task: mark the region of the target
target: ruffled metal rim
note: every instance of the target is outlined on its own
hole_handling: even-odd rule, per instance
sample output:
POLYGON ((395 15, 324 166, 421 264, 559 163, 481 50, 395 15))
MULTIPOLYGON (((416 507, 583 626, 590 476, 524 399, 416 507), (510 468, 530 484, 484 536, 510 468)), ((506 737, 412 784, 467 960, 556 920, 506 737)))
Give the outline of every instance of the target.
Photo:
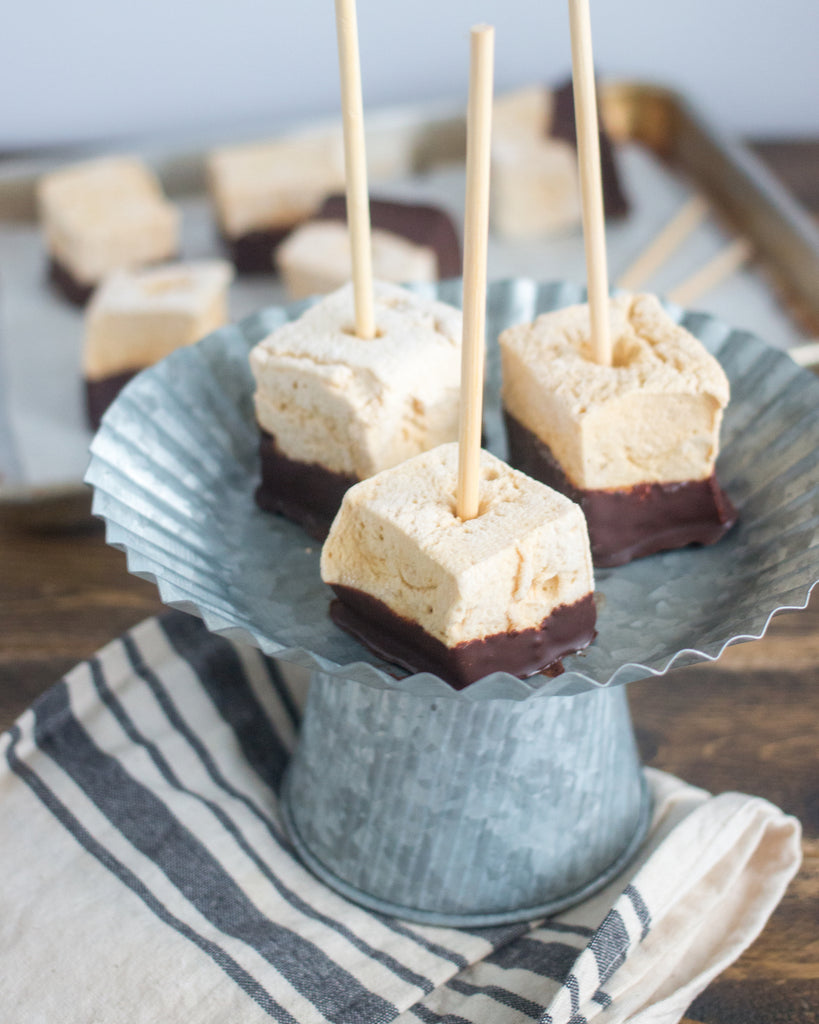
MULTIPOLYGON (((747 429, 760 430, 758 447, 769 455, 779 477, 787 477, 784 502, 769 512, 793 515, 789 544, 784 531, 773 562, 758 564, 759 592, 754 612, 732 622, 730 608, 718 636, 707 636, 653 661, 625 660, 614 670, 600 676, 582 668, 582 654, 571 659, 563 676, 522 680, 505 673, 494 673, 458 693, 429 673, 398 678, 363 660, 339 665, 302 646, 292 645, 260 632, 224 593, 211 569, 206 545, 198 548, 196 534, 174 536, 174 523, 197 521, 195 463, 193 478, 178 481, 178 493, 153 489, 151 460, 128 436, 128 426, 137 416, 161 420, 172 462, 174 447, 184 450, 198 430, 210 430, 209 443, 255 447, 255 432, 246 381, 212 380, 211 360, 227 351, 235 361, 276 326, 299 315, 310 302, 260 311, 236 326, 226 327, 136 377, 109 411, 91 447, 92 458, 85 479, 94 489, 93 513, 106 521, 106 541, 125 552, 129 571, 156 584, 164 604, 200 616, 211 632, 256 646, 276 658, 380 688, 396 688, 421 695, 470 701, 489 699, 519 700, 578 693, 603 686, 621 685, 700 661, 714 661, 732 644, 762 637, 776 613, 804 609, 819 578, 819 479, 815 455, 819 439, 819 380, 747 332, 735 331, 712 317, 667 306, 669 313, 701 339, 710 351, 729 362, 742 383, 740 405, 734 408, 733 437, 747 429), (181 378, 206 409, 184 409, 192 424, 171 407, 181 378), (219 404, 220 422, 207 423, 209 400, 219 404), (175 547, 184 551, 184 559, 175 557, 175 547)), ((575 285, 518 279, 490 284, 487 308, 507 324, 530 320, 542 312, 585 300, 585 292, 575 285)), ((753 477, 755 451, 739 452, 738 486, 752 494, 773 484, 753 477)), ((460 280, 415 289, 427 295, 460 305, 460 280)), ((709 548, 688 555, 705 560, 709 548)), ((753 549, 741 552, 747 563, 755 554, 753 549)), ((237 473, 249 470, 239 459, 237 473)), ((492 373, 493 354, 490 349, 488 373, 492 373)))

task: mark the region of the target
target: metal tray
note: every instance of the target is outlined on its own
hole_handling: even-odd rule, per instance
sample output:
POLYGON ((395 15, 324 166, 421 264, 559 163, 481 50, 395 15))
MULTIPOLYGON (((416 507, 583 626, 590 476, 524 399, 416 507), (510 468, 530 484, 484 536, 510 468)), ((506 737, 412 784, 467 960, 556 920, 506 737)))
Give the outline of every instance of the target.
MULTIPOLYGON (((637 149, 660 160, 667 178, 664 194, 650 209, 609 230, 610 263, 614 271, 642 247, 691 188, 710 197, 717 217, 752 242, 764 277, 745 275, 742 286, 729 289, 708 309, 733 323, 741 312, 765 338, 782 348, 802 340, 802 330, 819 326, 819 233, 809 217, 749 151, 721 136, 675 92, 641 82, 612 82, 601 87, 601 113, 609 131, 642 175, 637 149), (778 316, 788 326, 774 339, 760 324, 775 323, 778 316)), ((82 317, 53 298, 44 283, 33 193, 37 177, 47 169, 86 154, 65 152, 35 161, 20 161, 0 166, 0 260, 7 264, 0 286, 0 516, 33 526, 68 527, 89 517, 90 499, 80 480, 91 435, 80 423, 79 341, 82 317), (61 468, 38 480, 26 469, 20 442, 23 429, 4 371, 3 349, 30 352, 32 365, 55 366, 44 395, 25 395, 25 415, 42 401, 50 418, 41 431, 44 446, 54 443, 52 463, 61 468), (27 252, 27 277, 14 276, 27 252), (15 312, 23 302, 25 315, 15 312)), ((374 164, 373 192, 379 191, 379 178, 389 182, 380 189, 394 196, 440 201, 458 218, 462 201, 462 160, 466 142, 463 111, 442 105, 417 109, 391 110, 368 116, 368 149, 374 164)), ((181 203, 191 228, 183 243, 187 256, 204 256, 219 251, 204 192, 204 156, 216 138, 171 144, 166 141, 138 147, 158 172, 170 196, 181 203)), ((490 276, 583 277, 582 244, 579 236, 532 243, 504 243, 494 238, 490 246, 490 276)), ((238 318, 258 308, 284 301, 281 286, 272 280, 238 281, 232 292, 233 315, 238 318)), ((265 137, 272 134, 270 125, 255 125, 223 136, 265 137)), ((719 242, 719 231, 712 226, 710 236, 700 240, 699 259, 719 242)), ((637 181, 638 191, 650 191, 652 182, 637 181)))

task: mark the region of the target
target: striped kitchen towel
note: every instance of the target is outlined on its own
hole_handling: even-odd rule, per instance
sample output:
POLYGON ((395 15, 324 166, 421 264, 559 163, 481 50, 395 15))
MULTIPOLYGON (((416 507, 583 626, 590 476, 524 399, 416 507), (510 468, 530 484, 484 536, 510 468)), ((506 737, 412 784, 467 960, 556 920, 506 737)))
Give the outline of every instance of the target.
POLYGON ((78 667, 39 699, 0 741, 0 1005, 7 1024, 253 1023, 273 1020, 286 1024, 439 1024, 612 1021, 674 1022, 714 975, 740 954, 761 929, 799 864, 799 824, 762 799, 731 793, 714 798, 661 772, 648 772, 656 806, 651 832, 637 860, 602 892, 550 921, 465 931, 410 924, 364 910, 324 887, 292 855, 277 809, 277 792, 297 728, 304 690, 302 674, 283 676, 259 652, 209 635, 197 619, 175 612, 143 623, 78 667))

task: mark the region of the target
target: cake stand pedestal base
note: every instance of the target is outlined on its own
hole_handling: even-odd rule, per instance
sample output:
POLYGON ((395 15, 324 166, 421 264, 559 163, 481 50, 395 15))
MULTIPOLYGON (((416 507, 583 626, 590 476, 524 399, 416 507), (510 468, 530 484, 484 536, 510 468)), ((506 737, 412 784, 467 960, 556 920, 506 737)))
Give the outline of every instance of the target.
POLYGON ((375 910, 410 920, 436 925, 482 927, 547 916, 585 898, 621 871, 642 843, 650 820, 650 802, 634 739, 624 687, 601 689, 569 697, 530 696, 526 699, 448 699, 345 680, 316 671, 312 678, 299 744, 288 769, 281 803, 287 829, 302 861, 328 885, 354 901, 375 910))

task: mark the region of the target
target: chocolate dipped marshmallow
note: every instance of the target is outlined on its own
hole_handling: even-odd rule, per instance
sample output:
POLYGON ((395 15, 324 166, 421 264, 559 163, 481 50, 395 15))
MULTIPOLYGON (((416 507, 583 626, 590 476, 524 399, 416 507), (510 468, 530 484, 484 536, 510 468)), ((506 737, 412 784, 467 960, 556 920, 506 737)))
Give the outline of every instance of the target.
MULTIPOLYGON (((498 96, 494 103, 492 157, 492 224, 497 233, 510 238, 532 238, 565 232, 580 227, 581 211, 573 89, 570 81, 553 91, 537 84, 498 96)), ((618 174, 613 144, 607 133, 600 130, 602 181, 606 218, 624 217, 629 207, 618 174)))
POLYGON ((228 289, 234 270, 225 260, 211 260, 171 264, 139 271, 119 271, 107 277, 96 293, 86 312, 82 363, 85 382, 88 423, 96 430, 106 409, 126 383, 142 369, 159 361, 176 349, 194 342, 224 324, 228 317, 228 289))
POLYGON ((503 382, 502 393, 511 464, 578 501, 587 518, 594 562, 599 566, 621 565, 635 558, 693 543, 710 544, 720 539, 736 521, 736 512, 715 478, 722 414, 729 401, 729 383, 720 365, 694 336, 672 320, 653 295, 622 295, 610 301, 613 356, 611 365, 599 365, 592 357, 588 306, 574 306, 538 317, 533 323, 508 328, 500 337, 503 382))
POLYGON ((56 288, 72 303, 84 305, 102 279, 113 270, 133 269, 175 258, 179 248, 179 213, 164 196, 156 175, 140 160, 134 157, 121 156, 104 158, 73 165, 45 175, 38 181, 37 194, 40 215, 50 261, 49 276, 56 288))
POLYGON ((353 486, 347 493, 322 551, 321 574, 338 597, 331 607, 333 620, 384 658, 414 672, 431 671, 458 690, 497 670, 524 677, 541 672, 569 653, 587 646, 593 640, 595 623, 594 584, 586 525, 581 510, 564 496, 517 471, 484 450, 480 462, 481 507, 475 519, 461 520, 456 513, 455 492, 458 455, 456 444, 446 444, 353 486))
POLYGON ((376 281, 374 290, 375 338, 365 340, 356 335, 353 290, 350 284, 319 301, 299 318, 280 327, 251 350, 250 363, 256 381, 255 408, 261 435, 261 482, 255 497, 261 508, 288 516, 317 538, 324 538, 348 486, 457 436, 462 312, 441 302, 424 299, 394 285, 376 281))
POLYGON ((207 166, 209 188, 221 234, 237 270, 242 273, 273 273, 273 254, 277 246, 295 226, 313 215, 325 197, 344 186, 344 162, 341 136, 338 132, 328 130, 286 136, 270 141, 249 143, 220 148, 209 155, 207 166))
MULTIPOLYGON (((448 214, 440 208, 426 205, 371 198, 369 205, 370 212, 373 273, 376 279, 395 283, 412 282, 429 282, 460 275, 461 263, 460 245, 456 228, 448 214)), ((276 251, 275 262, 291 298, 298 299, 313 294, 323 294, 336 289, 352 278, 351 250, 344 195, 334 195, 325 200, 313 219, 295 229, 276 251)))

